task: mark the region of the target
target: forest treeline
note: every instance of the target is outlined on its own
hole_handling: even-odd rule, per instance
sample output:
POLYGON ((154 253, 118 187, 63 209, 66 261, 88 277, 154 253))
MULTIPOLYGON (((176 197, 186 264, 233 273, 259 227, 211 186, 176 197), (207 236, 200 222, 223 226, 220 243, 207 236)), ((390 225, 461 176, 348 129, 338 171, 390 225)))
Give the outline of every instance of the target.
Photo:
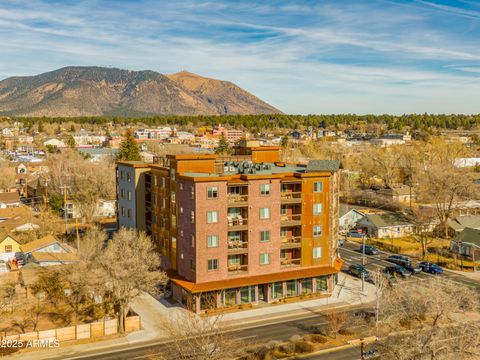
POLYGON ((305 127, 328 128, 338 128, 353 127, 360 125, 378 124, 383 125, 392 130, 400 130, 407 127, 413 130, 423 130, 435 128, 440 129, 472 129, 480 123, 480 114, 473 115, 455 114, 426 114, 384 115, 366 115, 344 114, 320 115, 297 115, 275 114, 247 115, 177 116, 117 117, 100 116, 96 117, 56 117, 52 118, 38 117, 12 117, 8 120, 19 120, 27 126, 42 123, 57 123, 72 122, 80 124, 95 124, 99 125, 113 123, 126 125, 139 123, 151 126, 171 125, 184 126, 190 125, 195 126, 210 126, 222 124, 237 128, 262 130, 262 129, 285 128, 293 129, 305 127))

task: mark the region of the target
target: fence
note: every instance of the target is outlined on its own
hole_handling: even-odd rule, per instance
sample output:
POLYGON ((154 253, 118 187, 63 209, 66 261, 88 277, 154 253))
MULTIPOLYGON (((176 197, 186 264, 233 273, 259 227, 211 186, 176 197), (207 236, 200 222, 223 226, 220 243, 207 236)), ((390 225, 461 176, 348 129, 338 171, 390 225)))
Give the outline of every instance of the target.
MULTIPOLYGON (((1 340, 22 340, 26 341, 31 340, 52 340, 56 339, 61 342, 66 341, 99 338, 110 335, 118 334, 118 326, 117 319, 111 319, 113 320, 108 320, 73 326, 48 330, 38 331, 0 337, 1 340)), ((140 330, 141 326, 141 320, 139 316, 130 316, 126 318, 125 326, 126 332, 131 332, 140 330)))

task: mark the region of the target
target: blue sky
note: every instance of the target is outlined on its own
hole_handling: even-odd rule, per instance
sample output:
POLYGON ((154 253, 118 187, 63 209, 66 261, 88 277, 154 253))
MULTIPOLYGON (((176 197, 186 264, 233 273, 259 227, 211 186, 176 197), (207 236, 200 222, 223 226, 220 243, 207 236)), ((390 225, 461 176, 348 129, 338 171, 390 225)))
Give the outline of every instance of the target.
POLYGON ((480 0, 412 0, 260 1, 239 0, 185 1, 118 0, 114 1, 87 0, 83 1, 0 0, 0 79, 16 75, 32 75, 70 65, 87 65, 110 66, 135 70, 150 69, 165 73, 187 70, 206 76, 232 81, 287 113, 424 113, 480 113, 480 0))

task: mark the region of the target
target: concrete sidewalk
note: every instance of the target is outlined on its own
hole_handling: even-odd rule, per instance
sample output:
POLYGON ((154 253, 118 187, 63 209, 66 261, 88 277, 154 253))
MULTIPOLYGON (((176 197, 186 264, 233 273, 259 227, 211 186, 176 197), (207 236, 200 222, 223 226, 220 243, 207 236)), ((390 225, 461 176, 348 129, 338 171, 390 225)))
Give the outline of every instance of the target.
MULTIPOLYGON (((165 334, 162 330, 161 325, 165 318, 175 318, 180 314, 188 311, 177 305, 173 305, 163 299, 158 300, 147 294, 142 294, 134 300, 131 307, 141 318, 143 329, 120 338, 88 343, 72 345, 53 349, 22 352, 8 356, 7 359, 39 360, 52 358, 65 359, 80 356, 85 351, 107 351, 115 347, 140 345, 145 342, 165 339, 165 334)), ((343 307, 364 304, 374 301, 374 285, 365 282, 365 293, 361 294, 361 281, 343 273, 338 274, 338 283, 331 297, 278 305, 266 305, 258 308, 225 314, 221 316, 221 321, 227 326, 239 326, 273 320, 301 314, 316 313, 337 307, 343 307)))
POLYGON ((226 325, 230 325, 234 324, 239 326, 254 322, 273 319, 279 317, 285 317, 285 314, 318 311, 324 310, 338 306, 343 307, 363 304, 371 302, 375 300, 374 293, 375 289, 373 284, 365 282, 365 292, 361 293, 361 280, 352 277, 343 273, 338 273, 338 283, 331 297, 321 298, 284 304, 270 304, 255 309, 243 310, 222 315, 222 320, 226 325))

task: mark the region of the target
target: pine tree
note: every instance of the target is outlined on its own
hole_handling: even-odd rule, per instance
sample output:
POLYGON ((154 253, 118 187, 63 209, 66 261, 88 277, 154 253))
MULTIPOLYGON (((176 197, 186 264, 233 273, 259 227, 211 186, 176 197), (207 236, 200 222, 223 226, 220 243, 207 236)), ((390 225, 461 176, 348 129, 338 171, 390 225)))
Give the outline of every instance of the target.
POLYGON ((131 129, 127 129, 125 136, 120 145, 119 154, 118 152, 117 160, 134 161, 141 161, 140 149, 133 136, 131 129))
POLYGON ((215 149, 215 153, 218 154, 230 154, 232 150, 230 146, 223 133, 222 132, 217 148, 215 149))
POLYGON ((67 145, 71 148, 75 148, 76 144, 75 139, 70 135, 67 140, 67 145))

